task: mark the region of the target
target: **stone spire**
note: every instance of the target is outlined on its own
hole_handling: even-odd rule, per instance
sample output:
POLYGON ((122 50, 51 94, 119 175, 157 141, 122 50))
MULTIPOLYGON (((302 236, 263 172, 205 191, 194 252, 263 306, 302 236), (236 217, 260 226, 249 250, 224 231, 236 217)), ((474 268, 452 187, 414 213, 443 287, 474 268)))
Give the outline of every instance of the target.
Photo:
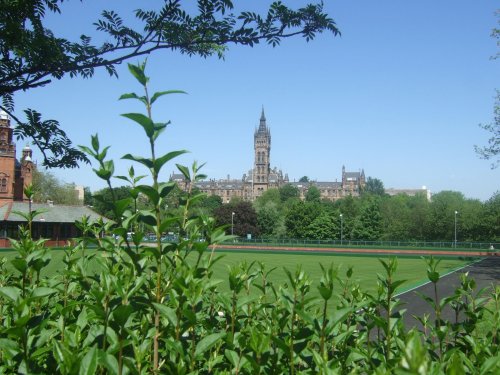
POLYGON ((260 119, 260 123, 258 131, 259 133, 263 133, 267 132, 266 118, 265 115, 264 111, 264 107, 262 105, 262 110, 260 119))

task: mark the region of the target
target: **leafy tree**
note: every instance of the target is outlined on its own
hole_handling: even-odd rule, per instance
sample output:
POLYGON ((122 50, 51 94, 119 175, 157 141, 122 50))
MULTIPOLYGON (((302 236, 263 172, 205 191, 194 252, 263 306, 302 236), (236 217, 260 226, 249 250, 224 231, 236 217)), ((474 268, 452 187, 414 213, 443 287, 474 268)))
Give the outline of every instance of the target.
POLYGON ((92 193, 89 187, 84 187, 84 205, 87 206, 93 206, 93 198, 92 193))
POLYGON ((307 183, 310 181, 308 176, 304 176, 300 178, 298 182, 307 183))
POLYGON ((214 215, 217 225, 224 225, 227 227, 226 232, 231 233, 231 224, 233 221, 234 227, 234 235, 246 237, 247 234, 252 234, 252 236, 259 236, 260 234, 257 218, 257 213, 250 202, 242 201, 237 202, 232 202, 221 206, 214 211, 214 215), (234 217, 232 221, 233 211, 234 213, 234 217))
POLYGON ((484 211, 482 220, 484 223, 485 228, 485 232, 484 236, 491 241, 498 242, 500 241, 500 191, 497 191, 489 200, 484 203, 484 211))
POLYGON ((274 204, 279 210, 281 202, 280 191, 274 187, 263 192, 263 194, 258 197, 257 198, 254 202, 254 206, 257 211, 258 212, 261 208, 265 207, 270 204, 274 204))
POLYGON ((340 224, 338 218, 329 212, 323 210, 307 227, 306 232, 307 238, 321 240, 331 240, 336 238, 340 238, 340 224))
POLYGON ((31 109, 25 110, 27 120, 23 121, 14 115, 14 93, 45 86, 55 79, 59 80, 65 76, 89 78, 93 76, 96 69, 103 68, 112 76, 117 76, 116 65, 130 59, 160 50, 174 51, 191 56, 196 55, 204 57, 216 55, 222 58, 229 44, 251 46, 263 42, 276 46, 286 37, 301 36, 308 40, 325 31, 338 35, 338 30, 333 20, 324 13, 322 4, 310 4, 296 10, 290 9, 279 1, 273 2, 265 15, 249 12, 233 13, 233 2, 229 0, 197 0, 196 14, 190 14, 181 4, 181 0, 165 0, 159 10, 136 9, 133 26, 127 24, 124 17, 112 10, 103 10, 101 19, 93 24, 97 31, 95 39, 103 42, 99 46, 89 35, 89 30, 77 40, 69 40, 57 35, 58 30, 53 31, 46 27, 46 14, 63 15, 60 6, 64 0, 28 0, 18 1, 0 0, 0 7, 0 108, 8 112, 17 124, 16 133, 19 138, 31 138, 44 156, 44 165, 51 167, 75 167, 82 161, 89 162, 85 154, 75 148, 56 120, 42 120, 41 114, 31 109))
POLYGON ((457 236, 458 241, 469 241, 492 240, 487 236, 485 236, 486 228, 484 227, 485 221, 485 207, 478 199, 466 199, 461 206, 459 225, 457 236))
POLYGON ((279 191, 281 202, 285 202, 289 200, 290 199, 299 199, 300 195, 299 189, 295 186, 291 184, 285 184, 279 188, 279 191))
POLYGON ((307 192, 305 196, 305 200, 308 202, 320 202, 321 198, 321 194, 319 189, 315 186, 310 186, 307 191, 307 192))
POLYGON ((274 203, 270 202, 263 207, 261 207, 257 212, 257 219, 259 230, 262 236, 267 237, 280 237, 280 230, 283 224, 282 217, 277 207, 274 203))
POLYGON ((409 203, 410 197, 405 194, 399 194, 393 197, 385 197, 381 202, 380 209, 382 221, 382 238, 389 240, 400 240, 404 241, 412 239, 412 235, 410 232, 410 224, 412 220, 412 211, 410 210, 409 203))
POLYGON ((455 211, 457 211, 457 224, 458 226, 462 225, 462 217, 463 213, 462 209, 465 199, 462 193, 454 191, 443 191, 433 195, 432 201, 430 205, 430 225, 427 233, 428 239, 444 241, 454 241, 454 235, 455 211))
POLYGON ((36 202, 46 203, 47 201, 51 201, 56 204, 76 205, 80 205, 83 203, 78 197, 77 191, 75 190, 76 186, 73 184, 68 184, 61 181, 48 171, 42 171, 35 168, 33 170, 33 181, 32 181, 34 193, 33 200, 36 202))
POLYGON ((383 182, 380 179, 369 177, 368 176, 365 186, 363 190, 363 193, 365 193, 382 196, 385 194, 385 190, 383 182))
POLYGON ((382 223, 379 203, 381 199, 374 197, 370 197, 365 199, 361 207, 359 216, 355 219, 351 233, 351 237, 354 239, 371 241, 380 239, 382 232, 382 223))
POLYGON ((357 216, 359 212, 359 199, 355 199, 350 195, 346 197, 337 201, 336 204, 338 208, 339 215, 342 214, 343 228, 343 239, 351 239, 351 233, 354 223, 354 221, 357 216))
POLYGON ((408 198, 409 209, 411 213, 411 219, 408 224, 409 224, 409 235, 408 240, 425 240, 430 238, 429 233, 431 226, 431 218, 430 203, 427 198, 425 194, 420 193, 408 198))
POLYGON ((321 205, 317 203, 298 201, 292 202, 292 204, 290 209, 285 216, 285 223, 287 235, 292 238, 300 238, 298 239, 308 238, 308 227, 321 212, 321 205))
MULTIPOLYGON (((492 134, 488 141, 488 145, 483 147, 475 146, 475 151, 479 154, 481 158, 488 160, 492 160, 491 168, 494 169, 499 165, 500 159, 498 156, 500 153, 500 91, 496 89, 496 97, 494 107, 494 118, 492 123, 488 124, 482 124, 479 126, 492 134)), ((492 31, 491 35, 497 42, 497 46, 500 47, 500 27, 496 27, 492 31)), ((497 24, 500 26, 500 10, 497 10, 496 14, 497 18, 497 24)), ((498 59, 500 55, 499 51, 492 59, 498 59)))
POLYGON ((488 145, 483 147, 475 146, 475 150, 479 155, 483 159, 492 160, 491 168, 494 169, 499 165, 500 161, 499 155, 500 153, 500 90, 497 90, 496 95, 497 93, 494 108, 494 118, 492 123, 479 125, 484 129, 490 133, 490 137, 488 141, 488 145))
POLYGON ((215 210, 223 205, 221 196, 214 195, 210 195, 203 198, 199 203, 194 206, 201 209, 202 209, 204 213, 205 213, 210 216, 212 216, 215 210))
POLYGON ((93 194, 93 207, 96 212, 105 217, 110 218, 114 218, 114 214, 112 204, 113 200, 118 200, 125 199, 130 197, 131 190, 131 186, 122 186, 118 187, 111 188, 105 188, 98 191, 93 194))

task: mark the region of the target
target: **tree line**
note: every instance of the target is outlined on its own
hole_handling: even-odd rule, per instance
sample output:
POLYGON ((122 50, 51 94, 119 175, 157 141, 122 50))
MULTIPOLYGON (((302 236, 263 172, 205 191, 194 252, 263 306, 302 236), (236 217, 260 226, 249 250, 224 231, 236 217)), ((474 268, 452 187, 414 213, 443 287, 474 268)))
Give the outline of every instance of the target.
MULTIPOLYGON (((373 183, 358 197, 348 196, 335 201, 322 200, 318 189, 311 185, 306 193, 305 200, 300 200, 298 188, 290 184, 285 185, 278 189, 270 189, 265 192, 252 203, 233 198, 228 204, 222 204, 222 199, 217 196, 206 196, 191 207, 192 215, 205 215, 214 217, 218 225, 226 225, 227 232, 244 237, 251 233, 252 237, 330 240, 344 240, 449 241, 454 241, 456 224, 458 242, 478 241, 485 242, 500 242, 500 191, 493 194, 491 198, 484 202, 477 199, 466 198, 462 193, 454 191, 444 191, 434 194, 429 201, 424 193, 411 196, 404 194, 394 196, 384 195, 379 179, 370 179, 373 183)), ((111 211, 105 207, 112 193, 108 189, 104 189, 94 194, 91 201, 95 210, 105 216, 111 216, 111 211)), ((179 208, 180 189, 176 188, 170 194, 166 204, 167 211, 174 215, 179 208)), ((123 186, 114 189, 117 198, 129 194, 131 187, 123 186)), ((142 209, 147 206, 147 202, 139 197, 137 209, 142 209)))

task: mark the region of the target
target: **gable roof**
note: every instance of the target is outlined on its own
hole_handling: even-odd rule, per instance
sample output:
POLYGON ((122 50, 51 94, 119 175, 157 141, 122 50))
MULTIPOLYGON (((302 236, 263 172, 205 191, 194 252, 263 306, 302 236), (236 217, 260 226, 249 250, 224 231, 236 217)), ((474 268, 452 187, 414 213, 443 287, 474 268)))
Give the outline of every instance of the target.
MULTIPOLYGON (((88 216, 93 221, 101 218, 105 221, 109 221, 86 206, 58 205, 54 205, 38 203, 32 203, 31 206, 32 211, 38 210, 43 212, 35 218, 34 222, 59 223, 73 223, 77 220, 81 220, 83 216, 88 216)), ((25 222, 26 220, 20 215, 15 212, 29 213, 29 202, 12 201, 14 202, 6 202, 2 205, 0 202, 0 221, 15 222, 25 222)))

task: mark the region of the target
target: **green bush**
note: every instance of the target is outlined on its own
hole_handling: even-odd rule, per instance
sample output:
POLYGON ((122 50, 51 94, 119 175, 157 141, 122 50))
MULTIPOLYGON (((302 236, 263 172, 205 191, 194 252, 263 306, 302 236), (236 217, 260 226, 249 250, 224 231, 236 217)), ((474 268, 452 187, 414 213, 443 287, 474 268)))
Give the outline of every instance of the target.
MULTIPOLYGON (((300 267, 292 271, 286 270, 288 281, 286 285, 272 285, 265 264, 241 264, 228 270, 229 293, 219 292, 219 282, 213 278, 212 266, 220 259, 213 254, 217 244, 228 239, 223 228, 216 227, 210 217, 192 215, 190 207, 203 196, 188 190, 182 198, 182 209, 170 214, 162 204, 175 185, 159 181, 159 174, 165 164, 184 151, 175 151, 156 157, 155 141, 167 124, 153 123, 150 106, 161 96, 175 91, 158 92, 149 97, 143 64, 129 67, 132 73, 145 89, 144 95, 126 94, 122 98, 136 98, 145 104, 147 115, 135 113, 123 115, 143 127, 151 147, 151 157, 128 155, 123 157, 143 165, 151 172, 152 185, 140 185, 132 167, 126 179, 132 184, 130 197, 114 201, 112 205, 115 221, 91 223, 85 218, 78 225, 83 233, 74 246, 65 250, 64 268, 56 276, 41 276, 41 271, 50 262, 50 249, 44 248, 44 240, 32 240, 29 223, 38 213, 27 214, 28 225, 20 230, 20 239, 11 243, 18 254, 12 261, 13 271, 0 261, 0 373, 93 374, 97 373, 122 374, 164 373, 169 374, 339 374, 369 373, 428 374, 498 373, 500 369, 498 341, 500 288, 476 293, 474 282, 465 275, 455 295, 442 299, 425 297, 434 309, 436 318, 421 317, 424 332, 404 329, 402 313, 394 291, 403 282, 394 278, 398 260, 381 261, 386 273, 379 276, 377 293, 366 294, 352 280, 353 269, 348 268, 346 278, 340 278, 335 266, 323 267, 317 298, 311 297, 312 283, 300 267), (483 319, 485 299, 492 299, 489 310, 492 327, 486 334, 479 335, 476 327, 483 319), (442 320, 441 311, 448 304, 465 319, 460 323, 442 320), (161 242, 161 236, 170 227, 180 228, 179 242, 161 242), (134 203, 140 193, 148 198, 152 209, 136 210, 134 203), (155 233, 156 243, 144 245, 144 233, 155 233), (85 251, 90 246, 97 247, 97 251, 85 251), (259 294, 249 292, 257 287, 259 294)), ((84 148, 97 162, 96 174, 110 185, 115 171, 113 162, 105 159, 107 148, 101 149, 97 135, 93 136, 91 148, 84 148)), ((190 183, 202 178, 195 163, 190 169, 178 164, 178 168, 190 183)), ((428 278, 435 285, 438 281, 437 262, 431 258, 428 262, 428 278)))

